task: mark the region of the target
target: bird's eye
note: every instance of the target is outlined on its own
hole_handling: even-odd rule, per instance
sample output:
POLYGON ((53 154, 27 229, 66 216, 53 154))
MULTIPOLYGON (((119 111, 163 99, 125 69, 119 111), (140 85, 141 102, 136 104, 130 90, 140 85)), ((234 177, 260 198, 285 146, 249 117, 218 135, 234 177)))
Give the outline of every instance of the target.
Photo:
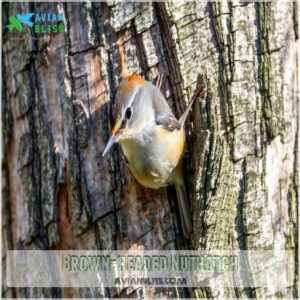
POLYGON ((132 112, 131 108, 129 106, 126 110, 126 118, 129 119, 131 118, 132 112))

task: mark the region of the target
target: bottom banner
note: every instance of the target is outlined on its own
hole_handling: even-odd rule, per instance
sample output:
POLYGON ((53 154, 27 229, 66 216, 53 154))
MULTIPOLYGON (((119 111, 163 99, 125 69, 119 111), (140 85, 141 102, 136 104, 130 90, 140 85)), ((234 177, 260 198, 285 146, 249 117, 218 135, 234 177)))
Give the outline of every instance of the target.
POLYGON ((293 285, 294 279, 294 257, 292 251, 209 251, 152 251, 135 250, 133 251, 8 251, 6 270, 6 285, 12 287, 116 287, 121 288, 146 286, 165 287, 175 286, 180 287, 254 287, 288 287, 293 285))

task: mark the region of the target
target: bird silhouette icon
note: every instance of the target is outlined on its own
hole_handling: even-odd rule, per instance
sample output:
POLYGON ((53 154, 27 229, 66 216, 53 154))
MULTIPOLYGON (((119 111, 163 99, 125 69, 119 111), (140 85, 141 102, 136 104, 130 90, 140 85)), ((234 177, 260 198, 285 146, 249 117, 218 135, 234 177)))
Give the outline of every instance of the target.
POLYGON ((6 26, 10 32, 15 29, 22 33, 23 30, 23 24, 25 24, 31 27, 33 26, 33 22, 30 21, 30 18, 35 14, 33 13, 28 13, 24 15, 17 14, 16 17, 9 17, 9 20, 10 24, 6 26))

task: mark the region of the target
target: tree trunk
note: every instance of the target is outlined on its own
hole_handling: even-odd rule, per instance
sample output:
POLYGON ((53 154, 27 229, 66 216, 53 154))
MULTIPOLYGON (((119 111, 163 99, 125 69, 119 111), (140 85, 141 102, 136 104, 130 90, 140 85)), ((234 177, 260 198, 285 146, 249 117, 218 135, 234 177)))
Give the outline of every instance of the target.
MULTIPOLYGON (((134 249, 141 247, 148 249, 291 249, 294 253, 294 286, 278 291, 265 288, 218 288, 168 289, 170 297, 204 297, 219 298, 268 297, 272 296, 297 297, 298 189, 298 123, 299 69, 298 12, 296 3, 266 2, 262 3, 216 2, 135 3, 3 3, 2 96, 2 134, 3 266, 5 281, 5 252, 11 249, 134 249), (188 140, 184 159, 188 194, 193 215, 193 233, 189 245, 184 242, 180 228, 176 200, 171 189, 152 190, 141 187, 129 173, 118 145, 104 158, 100 157, 108 137, 108 105, 121 78, 120 59, 116 41, 122 35, 126 66, 129 74, 139 74, 148 80, 155 82, 159 74, 163 74, 162 91, 177 117, 181 115, 199 83, 204 82, 207 91, 204 100, 195 104, 187 126, 188 140), (35 37, 28 27, 23 33, 7 31, 8 17, 31 12, 59 12, 64 14, 65 33, 38 39, 17 40, 12 37, 35 37)), ((7 288, 4 283, 3 297, 128 297, 130 292, 125 290, 85 288, 7 288)), ((129 297, 166 295, 167 289, 147 290, 132 291, 129 297)))

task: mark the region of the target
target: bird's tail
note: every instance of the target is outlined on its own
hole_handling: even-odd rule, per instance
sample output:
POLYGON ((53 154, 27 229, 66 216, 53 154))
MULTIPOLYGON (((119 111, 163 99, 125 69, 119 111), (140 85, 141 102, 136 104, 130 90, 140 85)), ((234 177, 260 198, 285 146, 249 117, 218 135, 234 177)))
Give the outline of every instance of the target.
POLYGON ((187 199, 184 183, 179 181, 180 182, 175 182, 175 186, 178 202, 182 227, 184 236, 188 239, 190 236, 192 229, 192 222, 191 215, 187 199))

